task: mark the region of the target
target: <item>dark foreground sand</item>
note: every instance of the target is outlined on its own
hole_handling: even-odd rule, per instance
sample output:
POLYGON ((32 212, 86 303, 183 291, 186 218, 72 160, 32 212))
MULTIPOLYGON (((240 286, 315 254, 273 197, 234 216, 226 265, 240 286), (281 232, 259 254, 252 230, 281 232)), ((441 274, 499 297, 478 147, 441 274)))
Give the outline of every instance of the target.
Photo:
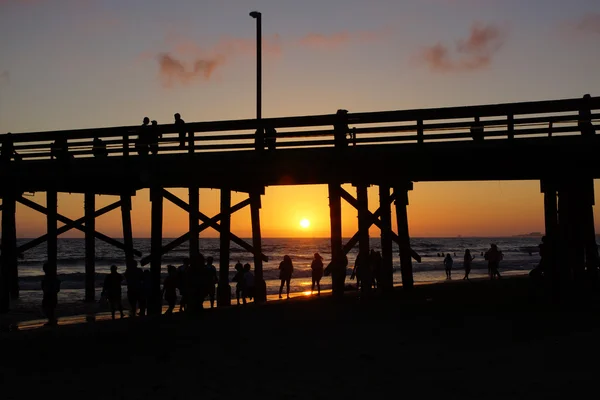
POLYGON ((527 290, 527 280, 514 278, 495 282, 460 283, 419 286, 409 295, 399 289, 390 300, 375 299, 365 303, 350 295, 339 303, 328 297, 206 311, 199 319, 191 320, 183 314, 168 318, 133 319, 0 334, 1 349, 0 361, 1 399, 57 398, 104 399, 272 398, 283 399, 310 398, 376 398, 381 397, 430 399, 467 398, 569 398, 598 397, 600 366, 600 314, 597 307, 581 307, 575 304, 558 308, 531 302, 527 290))

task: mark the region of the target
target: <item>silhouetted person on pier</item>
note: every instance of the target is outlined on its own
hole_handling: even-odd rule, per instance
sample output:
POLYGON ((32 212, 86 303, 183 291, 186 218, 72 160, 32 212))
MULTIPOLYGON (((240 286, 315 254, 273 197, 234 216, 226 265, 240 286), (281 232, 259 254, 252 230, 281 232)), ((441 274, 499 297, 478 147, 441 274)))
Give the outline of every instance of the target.
POLYGON ((184 311, 187 307, 189 295, 188 297, 188 277, 190 262, 190 258, 184 258, 182 265, 178 267, 177 271, 178 279, 178 284, 179 292, 181 297, 180 302, 180 306, 179 310, 180 312, 184 311))
POLYGON ((313 293, 316 283, 317 287, 317 296, 320 296, 320 281, 323 275, 324 271, 323 259, 319 253, 314 253, 314 257, 311 264, 312 278, 311 294, 313 293))
POLYGON ((12 136, 12 133, 9 132, 4 135, 2 135, 2 139, 1 158, 3 162, 10 162, 13 158, 16 160, 18 159, 18 155, 14 148, 14 144, 12 136))
POLYGON ((45 325, 53 326, 57 324, 57 320, 55 315, 55 311, 58 301, 57 296, 60 290, 60 282, 56 275, 55 268, 52 268, 48 262, 43 265, 44 277, 41 282, 41 286, 43 293, 42 308, 49 322, 45 325))
POLYGON ((186 146, 186 134, 188 133, 186 127, 185 122, 181 117, 179 113, 175 113, 174 116, 175 124, 179 137, 180 144, 180 148, 185 148, 186 146))
POLYGON ((108 300, 111 310, 112 319, 115 320, 115 314, 116 310, 119 310, 122 319, 124 315, 121 298, 122 293, 121 290, 122 275, 117 272, 117 267, 113 264, 110 269, 111 271, 109 275, 107 275, 104 282, 102 295, 108 300))
POLYGON ((177 298, 177 272, 176 268, 172 265, 168 265, 168 275, 165 279, 163 283, 163 288, 161 293, 161 297, 164 297, 168 305, 168 308, 165 314, 171 315, 175 307, 177 298))
POLYGON ((244 273, 243 277, 242 294, 242 299, 244 306, 246 303, 246 298, 252 300, 254 296, 255 286, 255 279, 254 275, 251 271, 251 266, 247 262, 243 268, 244 273))
POLYGON ((106 146, 106 145, 100 138, 96 137, 95 137, 93 141, 93 149, 92 149, 94 157, 106 157, 108 156, 108 152, 106 146))
POLYGON ((69 153, 68 148, 67 140, 63 137, 58 137, 51 146, 51 159, 55 159, 59 161, 66 161, 72 158, 72 154, 69 153))
POLYGON ((471 269, 472 262, 474 258, 471 254, 469 249, 466 249, 465 252, 463 262, 465 273, 463 280, 469 280, 469 276, 471 269))
POLYGON ((485 258, 488 262, 488 267, 491 280, 495 279, 496 276, 499 280, 501 277, 498 270, 499 268, 499 262, 503 259, 503 255, 501 251, 499 251, 496 244, 491 244, 491 248, 485 253, 485 258))
POLYGON ((475 117, 475 121, 471 126, 470 130, 474 141, 484 141, 484 127, 482 123, 480 122, 480 118, 481 117, 477 116, 475 117))
POLYGON ((267 126, 265 129, 264 142, 268 150, 275 150, 276 148, 276 143, 277 133, 275 129, 271 126, 267 126))
POLYGON ((162 138, 162 133, 159 133, 158 125, 156 120, 152 120, 154 121, 151 121, 151 127, 149 128, 148 139, 148 144, 150 152, 154 155, 158 154, 159 144, 159 139, 162 138))
POLYGON ((279 266, 280 274, 280 278, 281 282, 279 292, 279 298, 282 299, 282 292, 285 283, 286 287, 287 298, 289 299, 290 285, 291 278, 293 273, 293 264, 291 258, 287 255, 285 255, 283 260, 279 266))
POLYGON ((136 142, 135 146, 137 151, 139 155, 148 155, 149 149, 149 141, 148 143, 150 132, 150 125, 149 127, 150 120, 148 117, 144 117, 143 122, 139 130, 139 133, 136 142))
POLYGON ((137 266, 137 261, 133 260, 126 266, 125 277, 127 285, 127 295, 128 301, 130 305, 130 316, 135 317, 137 314, 137 310, 141 293, 143 286, 143 270, 137 266))
POLYGON ((446 279, 449 280, 451 279, 451 276, 453 264, 453 260, 450 254, 451 253, 447 253, 445 258, 444 260, 444 264, 446 276, 446 279))
POLYGON ((591 95, 587 94, 583 96, 579 110, 578 122, 578 126, 583 136, 591 136, 595 135, 595 129, 592 123, 591 106, 591 95))
POLYGON ((239 306, 240 302, 240 296, 242 291, 243 285, 243 280, 244 274, 243 265, 238 261, 235 266, 236 273, 231 281, 236 282, 236 292, 235 290, 237 303, 239 306))
POLYGON ((147 269, 142 272, 142 289, 139 295, 138 299, 140 311, 139 316, 145 316, 146 314, 148 301, 151 297, 152 289, 152 278, 150 270, 147 269))
POLYGON ((213 257, 209 256, 206 260, 205 273, 205 278, 206 292, 210 300, 210 304, 211 308, 214 308, 215 296, 216 290, 216 286, 214 286, 218 284, 218 277, 216 268, 213 264, 213 257))
POLYGON ((348 122, 348 111, 343 109, 339 109, 336 114, 336 119, 334 125, 334 142, 335 148, 341 149, 342 148, 346 148, 348 145, 347 139, 347 135, 349 131, 348 122))

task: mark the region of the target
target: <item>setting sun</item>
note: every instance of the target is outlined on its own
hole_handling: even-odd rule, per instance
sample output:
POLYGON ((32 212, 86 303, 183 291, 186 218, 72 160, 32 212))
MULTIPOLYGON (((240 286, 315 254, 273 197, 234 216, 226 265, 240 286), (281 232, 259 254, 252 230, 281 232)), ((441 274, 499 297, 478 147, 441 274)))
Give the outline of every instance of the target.
POLYGON ((300 220, 300 226, 304 229, 308 228, 310 225, 310 221, 308 219, 304 218, 300 220))

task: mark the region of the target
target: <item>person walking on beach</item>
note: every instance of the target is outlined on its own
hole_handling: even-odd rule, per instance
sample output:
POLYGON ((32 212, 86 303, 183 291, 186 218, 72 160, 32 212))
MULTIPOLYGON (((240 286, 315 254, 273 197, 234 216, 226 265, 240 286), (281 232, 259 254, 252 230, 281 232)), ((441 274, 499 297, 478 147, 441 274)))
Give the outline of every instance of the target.
POLYGON ((186 276, 188 300, 187 308, 188 306, 191 313, 199 313, 203 308, 203 302, 206 295, 204 277, 205 260, 202 254, 199 253, 190 260, 190 265, 186 272, 186 276))
POLYGON ((127 287, 127 297, 130 307, 130 316, 134 318, 137 314, 137 310, 139 302, 140 294, 142 289, 143 279, 143 270, 137 266, 137 261, 131 260, 128 264, 125 272, 125 276, 127 287))
POLYGON ((218 277, 216 269, 213 263, 213 257, 209 256, 206 260, 205 273, 205 277, 206 293, 208 294, 210 301, 210 307, 214 309, 215 296, 216 290, 216 286, 218 283, 218 277))
POLYGON ((43 293, 42 304, 42 308, 48 320, 46 325, 53 326, 57 324, 57 320, 55 315, 55 311, 58 301, 57 296, 60 290, 60 280, 56 277, 56 268, 51 268, 49 263, 45 263, 43 266, 44 278, 42 279, 41 286, 43 293))
POLYGON ((311 296, 313 292, 316 284, 317 286, 317 296, 320 296, 320 281, 323 275, 324 267, 323 263, 322 258, 319 253, 314 253, 314 257, 312 263, 311 262, 312 277, 311 296))
POLYGON ((147 269, 142 272, 142 279, 141 290, 139 294, 138 303, 139 301, 140 316, 144 316, 146 315, 148 299, 152 298, 151 297, 152 288, 151 279, 152 279, 150 270, 147 269))
POLYGON ((464 280, 469 280, 469 276, 471 269, 472 262, 474 258, 471 254, 469 249, 466 249, 465 251, 463 263, 464 265, 465 275, 463 279, 464 280))
POLYGON ((255 284, 255 280, 254 275, 251 271, 251 267, 250 264, 246 263, 243 268, 244 273, 243 277, 242 292, 242 299, 244 306, 246 303, 246 298, 252 300, 254 296, 255 284))
POLYGON ((177 284, 181 298, 180 303, 179 311, 182 312, 186 309, 188 301, 188 275, 190 262, 190 258, 184 258, 183 262, 184 263, 177 268, 177 284))
POLYGON ((174 116, 175 124, 179 137, 180 144, 180 148, 185 148, 186 146, 186 129, 185 122, 181 117, 179 113, 175 113, 174 116))
POLYGON ((243 265, 238 261, 235 266, 236 273, 232 279, 233 282, 236 282, 236 292, 235 290, 237 303, 239 306, 240 302, 240 296, 242 291, 243 283, 244 272, 243 265))
POLYGON ((175 307, 177 298, 177 272, 176 268, 172 265, 168 265, 168 275, 165 279, 163 283, 163 288, 161 294, 161 298, 163 297, 167 301, 168 307, 167 311, 164 313, 167 315, 171 315, 175 307))
POLYGON ((453 264, 453 260, 450 254, 451 253, 447 253, 445 258, 444 261, 445 270, 446 274, 446 278, 447 280, 451 280, 451 276, 453 264))
POLYGON ((287 255, 285 255, 283 260, 279 266, 280 274, 280 278, 281 282, 279 292, 279 298, 282 299, 282 293, 284 285, 286 285, 286 289, 287 299, 289 299, 290 285, 291 278, 293 273, 293 264, 291 258, 287 255))
POLYGON ((119 310, 121 318, 124 318, 124 315, 121 298, 121 283, 123 278, 117 271, 117 267, 113 264, 110 269, 110 274, 106 276, 104 283, 102 294, 108 301, 111 309, 112 320, 116 319, 115 318, 115 314, 116 310, 119 310))
POLYGON ((372 276, 372 285, 374 289, 380 288, 382 280, 381 271, 382 261, 382 257, 380 252, 372 248, 369 257, 369 261, 370 269, 372 276))
POLYGON ((498 270, 499 266, 499 262, 503 259, 503 255, 501 251, 499 251, 496 244, 492 243, 490 248, 485 254, 485 258, 488 262, 488 268, 491 280, 494 280, 497 275, 498 280, 502 278, 498 270))
POLYGON ((369 262, 368 257, 364 256, 360 251, 355 259, 355 263, 350 279, 352 280, 356 278, 357 283, 356 288, 357 292, 362 286, 364 277, 369 262))

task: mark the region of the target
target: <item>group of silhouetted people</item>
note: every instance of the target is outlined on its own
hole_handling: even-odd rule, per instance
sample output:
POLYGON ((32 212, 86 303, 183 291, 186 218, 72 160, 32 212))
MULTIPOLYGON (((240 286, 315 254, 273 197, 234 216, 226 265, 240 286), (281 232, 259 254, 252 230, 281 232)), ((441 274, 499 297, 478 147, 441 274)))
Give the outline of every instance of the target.
MULTIPOLYGON (((488 263, 488 275, 491 280, 502 278, 499 272, 499 265, 503 258, 503 253, 498 248, 496 244, 492 243, 489 249, 484 253, 481 254, 488 263)), ((466 249, 463 258, 463 263, 465 274, 462 280, 469 280, 469 275, 472 268, 472 263, 475 258, 472 255, 469 249, 466 249)), ((450 253, 442 254, 444 258, 443 264, 447 280, 451 280, 454 261, 450 253)), ((455 257, 456 253, 454 253, 455 257)))
POLYGON ((386 273, 383 267, 383 259, 380 252, 372 248, 369 253, 365 253, 359 252, 355 260, 355 264, 351 273, 350 280, 356 279, 356 290, 370 291, 371 287, 374 289, 380 288, 385 279, 386 273), (364 285, 365 282, 371 282, 367 285, 364 285))
MULTIPOLYGON (((151 153, 154 155, 158 154, 159 144, 159 140, 162 139, 162 134, 160 131, 156 120, 150 121, 149 117, 145 117, 139 131, 135 144, 136 149, 139 155, 147 155, 151 153)), ((179 141, 179 148, 185 148, 188 133, 186 127, 185 122, 177 112, 174 116, 174 124, 178 133, 179 141)))

